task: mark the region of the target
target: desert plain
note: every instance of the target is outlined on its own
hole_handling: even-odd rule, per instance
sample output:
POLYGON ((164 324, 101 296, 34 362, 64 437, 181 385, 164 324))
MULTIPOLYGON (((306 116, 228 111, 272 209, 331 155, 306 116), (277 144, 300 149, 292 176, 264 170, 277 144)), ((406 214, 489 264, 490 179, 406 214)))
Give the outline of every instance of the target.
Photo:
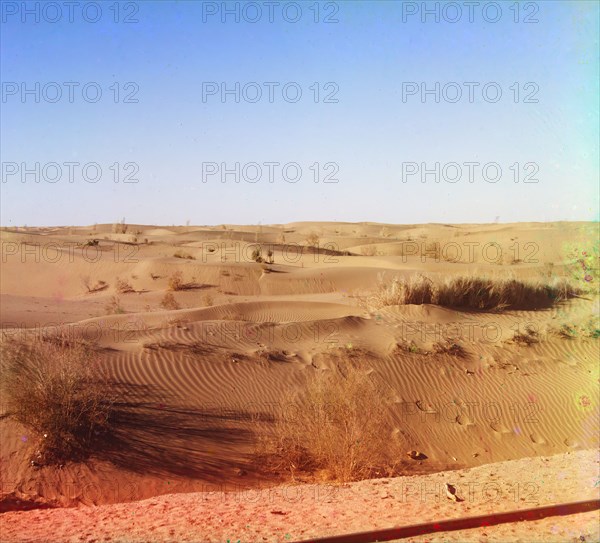
MULTIPOLYGON (((599 498, 598 223, 431 224, 411 225, 369 223, 301 222, 282 225, 150 226, 123 222, 79 227, 4 227, 0 233, 2 247, 1 308, 2 341, 77 346, 90 354, 112 404, 110 427, 81 458, 44 462, 36 460, 44 432, 15 420, 3 391, 0 425, 1 541, 303 541, 312 538, 599 498), (378 411, 370 418, 371 403, 359 414, 353 451, 377 434, 389 448, 385 463, 377 460, 342 473, 321 462, 299 464, 296 457, 277 457, 278 420, 293 423, 312 408, 305 391, 319 376, 344 380, 344 368, 352 366, 370 384, 378 411), (539 296, 506 291, 506 303, 478 303, 482 285, 536 285, 539 296), (402 301, 410 285, 421 285, 429 294, 445 283, 447 293, 402 301), (459 501, 447 496, 446 483, 458 489, 459 501)), ((414 537, 410 541, 598 541, 598 509, 590 512, 414 537)), ((323 425, 340 423, 324 418, 323 425)))

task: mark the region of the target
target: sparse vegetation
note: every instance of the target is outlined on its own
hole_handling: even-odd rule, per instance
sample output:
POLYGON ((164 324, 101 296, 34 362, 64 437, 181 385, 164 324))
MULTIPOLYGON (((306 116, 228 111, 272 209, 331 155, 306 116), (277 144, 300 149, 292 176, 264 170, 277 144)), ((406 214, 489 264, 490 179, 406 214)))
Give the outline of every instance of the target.
POLYGON ((135 290, 129 282, 118 277, 116 279, 116 289, 118 293, 125 294, 135 292, 135 290))
POLYGON ((185 259, 195 260, 195 257, 189 253, 181 251, 176 251, 173 256, 176 258, 185 259))
POLYGON ((107 303, 105 307, 105 311, 109 314, 119 314, 126 313, 120 303, 120 299, 117 295, 113 295, 107 303))
POLYGON ((183 273, 178 270, 171 274, 168 280, 168 284, 169 290, 173 291, 177 291, 190 290, 198 288, 202 288, 202 285, 197 283, 195 277, 192 277, 191 282, 184 282, 183 277, 183 273))
POLYGON ((539 343, 540 339, 540 335, 538 331, 534 328, 530 326, 526 326, 521 332, 521 330, 515 331, 512 340, 516 343, 529 346, 536 343, 539 343))
POLYGON ((161 301, 160 306, 165 309, 171 310, 175 310, 180 309, 180 305, 177 302, 172 292, 167 292, 161 301))
POLYGON ((459 358, 463 358, 467 357, 467 352, 464 347, 460 344, 454 341, 450 340, 445 340, 436 343, 434 347, 436 353, 441 354, 448 354, 459 358))
POLYGON ((253 249, 251 257, 254 261, 258 263, 262 263, 263 261, 261 248, 258 246, 253 249))
POLYGON ((364 300, 364 306, 375 309, 392 305, 417 304, 434 304, 447 307, 480 310, 527 309, 537 309, 546 308, 577 295, 578 291, 563 279, 546 283, 531 283, 513 279, 497 279, 470 277, 454 277, 436 284, 430 277, 420 275, 406 280, 395 278, 389 283, 380 281, 375 292, 364 300))
POLYGON ((376 255, 376 246, 372 245, 363 245, 361 248, 361 254, 364 256, 372 256, 376 255))
POLYGON ((81 461, 89 455, 94 441, 110 429, 113 402, 107 393, 108 388, 99 377, 96 365, 97 361, 93 350, 75 342, 59 341, 44 341, 40 339, 32 343, 10 340, 3 342, 1 346, 1 387, 8 415, 32 431, 36 440, 31 460, 32 465, 64 464, 69 461, 81 461))
POLYGON ((106 289, 109 285, 104 281, 98 280, 93 286, 89 275, 81 277, 81 281, 88 293, 93 293, 101 291, 106 289))
POLYGON ((205 294, 203 297, 203 302, 205 306, 213 306, 214 302, 214 300, 211 294, 205 294))
POLYGON ((168 284, 170 291, 179 291, 185 289, 185 285, 183 281, 183 275, 181 271, 176 271, 169 277, 168 284))
POLYGON ((319 246, 320 238, 317 232, 312 232, 306 237, 306 241, 309 246, 317 248, 319 246))
POLYGON ((597 318, 592 317, 586 322, 582 322, 575 324, 562 323, 558 329, 554 329, 553 332, 565 339, 589 338, 593 338, 595 339, 600 338, 600 323, 597 318))
POLYGON ((397 343, 394 350, 397 352, 407 352, 413 354, 428 354, 419 348, 414 341, 403 341, 398 343, 397 343))
POLYGON ((293 410, 288 409, 280 413, 276 422, 273 446, 276 451, 269 457, 274 468, 288 472, 293 476, 299 472, 321 472, 330 479, 340 481, 356 480, 383 473, 387 474, 394 469, 396 456, 392 448, 391 441, 385 430, 387 426, 388 401, 367 372, 348 361, 333 372, 320 372, 307 385, 302 395, 298 397, 293 410))
POLYGON ((468 353, 464 347, 457 342, 448 339, 444 339, 436 342, 432 345, 428 345, 427 348, 419 347, 413 340, 409 341, 401 341, 396 343, 393 354, 407 353, 428 356, 434 356, 440 354, 448 354, 448 355, 460 358, 468 358, 468 353))
POLYGON ((127 233, 128 227, 128 226, 125 222, 125 218, 123 218, 120 223, 115 223, 113 226, 113 233, 122 234, 123 234, 127 233))

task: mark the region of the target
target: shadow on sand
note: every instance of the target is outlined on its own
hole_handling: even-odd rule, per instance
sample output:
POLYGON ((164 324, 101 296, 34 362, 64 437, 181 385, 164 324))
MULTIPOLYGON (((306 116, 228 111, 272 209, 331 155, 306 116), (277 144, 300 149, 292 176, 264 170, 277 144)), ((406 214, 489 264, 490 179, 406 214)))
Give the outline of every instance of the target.
POLYGON ((175 476, 221 483, 230 478, 239 477, 240 473, 251 477, 260 475, 255 463, 253 453, 255 435, 252 426, 257 419, 264 421, 270 418, 264 414, 250 413, 230 410, 176 406, 154 387, 136 386, 134 395, 131 384, 114 386, 118 397, 143 397, 144 401, 124 401, 115 403, 110 432, 100 440, 93 456, 98 459, 107 461, 120 468, 146 475, 175 476), (119 388, 126 388, 127 394, 118 394, 119 388))

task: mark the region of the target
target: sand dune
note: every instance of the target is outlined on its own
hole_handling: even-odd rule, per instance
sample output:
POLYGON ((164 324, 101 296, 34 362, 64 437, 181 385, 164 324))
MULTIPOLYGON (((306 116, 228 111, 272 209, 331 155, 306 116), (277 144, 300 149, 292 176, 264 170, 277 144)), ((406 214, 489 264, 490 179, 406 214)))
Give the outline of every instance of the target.
MULTIPOLYGON (((394 398, 389 412, 392 428, 389 439, 397 441, 400 451, 423 451, 426 461, 402 460, 403 474, 432 474, 448 469, 497 471, 489 466, 516 461, 524 477, 542 457, 583 458, 598 447, 598 298, 588 295, 540 311, 469 311, 426 304, 368 308, 364 299, 380 282, 426 274, 438 281, 457 274, 546 281, 561 276, 583 284, 585 274, 574 263, 573 252, 590 248, 595 225, 583 223, 464 225, 387 225, 368 223, 292 223, 271 226, 167 227, 129 225, 126 233, 114 234, 109 224, 91 227, 4 229, 0 319, 6 337, 38 337, 61 333, 87 341, 102 360, 102 372, 113 380, 120 397, 120 429, 116 441, 95 453, 88 462, 35 469, 27 461, 35 437, 8 417, 0 419, 3 508, 117 504, 206 489, 206 485, 242 485, 246 488, 268 487, 284 481, 255 462, 257 441, 268 433, 281 406, 292 402, 316 373, 330 371, 341 359, 363 358, 382 392, 394 398), (175 272, 180 272, 185 287, 172 293, 179 310, 160 306, 175 272), (253 262, 250 254, 258 244, 266 261, 270 249, 275 263, 253 262), (117 278, 128 282, 132 292, 117 292, 117 278), (318 248, 306 240, 316 234, 318 248)), ((80 512, 16 512, 3 515, 3 537, 20 541, 17 527, 32 522, 69 522, 91 532, 103 526, 101 518, 125 518, 128 510, 144 516, 153 508, 176 508, 183 497, 164 497, 125 507, 116 505, 85 521, 80 512)), ((201 530, 187 526, 186 537, 218 541, 225 531, 211 532, 212 520, 201 530)), ((173 536, 164 525, 145 537, 138 526, 135 537, 166 541, 173 536)), ((426 518, 443 513, 412 504, 410 514, 426 518)), ((545 503, 562 498, 541 489, 540 499, 545 503)), ((66 531, 56 534, 66 542, 72 536, 66 531)), ((42 541, 40 533, 32 532, 30 540, 42 541)))

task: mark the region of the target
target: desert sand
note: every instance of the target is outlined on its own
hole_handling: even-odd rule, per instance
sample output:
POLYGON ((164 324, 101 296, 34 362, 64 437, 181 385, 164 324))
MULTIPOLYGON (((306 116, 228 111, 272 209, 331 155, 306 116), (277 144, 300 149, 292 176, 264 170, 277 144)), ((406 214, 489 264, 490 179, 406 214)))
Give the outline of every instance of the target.
MULTIPOLYGON (((127 414, 112 445, 98 450, 87 461, 37 467, 28 461, 36 437, 9 417, 1 418, 1 538, 11 541, 286 541, 548 504, 598 498, 598 295, 580 296, 546 309, 476 311, 428 304, 369 307, 368 298, 379 282, 425 274, 435 280, 459 275, 546 281, 562 276, 578 284, 597 285, 598 278, 585 263, 598 263, 597 223, 561 223, 384 225, 375 223, 294 223, 285 225, 153 226, 128 224, 125 232, 115 226, 2 228, 1 323, 4 337, 39 337, 61 333, 95 346, 105 374, 127 406, 127 414), (315 373, 330 371, 341 359, 364 358, 393 401, 389 414, 401 455, 399 477, 363 481, 340 486, 326 500, 302 499, 293 504, 280 495, 284 487, 313 497, 323 474, 298 474, 292 488, 287 473, 274 473, 256 460, 257 443, 283 407, 296 408, 295 399, 315 373), (470 478, 480 485, 496 481, 502 488, 502 498, 473 498, 460 502, 401 498, 407 479, 426 485, 470 478), (280 494, 271 501, 242 499, 251 491, 280 494), (256 263, 251 254, 258 244, 266 262, 256 263), (414 460, 405 451, 421 451, 426 458, 414 460), (178 271, 182 289, 171 290, 178 271), (175 301, 163 302, 170 291, 175 301)), ((423 537, 414 541, 597 541, 598 511, 588 513, 423 537)))

